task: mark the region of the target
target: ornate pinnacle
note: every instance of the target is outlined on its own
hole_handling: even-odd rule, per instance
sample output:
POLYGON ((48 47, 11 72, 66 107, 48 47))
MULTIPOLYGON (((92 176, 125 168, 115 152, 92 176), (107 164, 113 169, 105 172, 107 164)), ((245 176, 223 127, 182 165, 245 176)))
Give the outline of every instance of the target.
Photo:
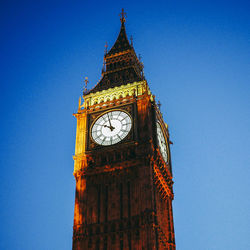
POLYGON ((108 45, 106 41, 105 46, 104 55, 108 54, 107 53, 107 51, 108 45))
POLYGON ((104 54, 103 62, 102 75, 105 71, 105 56, 107 55, 107 51, 108 45, 106 41, 105 45, 104 54))
POLYGON ((81 108, 81 97, 79 97, 78 108, 79 111, 81 108))
POLYGON ((160 111, 161 108, 161 104, 159 100, 157 104, 159 108, 160 111))
POLYGON ((84 79, 85 84, 83 93, 86 93, 87 91, 87 85, 89 81, 88 82, 88 77, 85 77, 85 81, 84 79))
POLYGON ((122 11, 120 15, 121 17, 120 16, 121 23, 125 23, 126 19, 125 21, 126 13, 124 11, 123 7, 122 10, 122 11))

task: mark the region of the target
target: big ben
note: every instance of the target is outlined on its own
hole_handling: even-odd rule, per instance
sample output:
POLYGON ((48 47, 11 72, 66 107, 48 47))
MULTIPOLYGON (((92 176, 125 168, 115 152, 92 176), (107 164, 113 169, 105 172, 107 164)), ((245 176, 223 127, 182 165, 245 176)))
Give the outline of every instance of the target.
POLYGON ((74 115, 77 119, 77 128, 74 161, 74 173, 76 184, 73 236, 73 250, 91 249, 132 250, 136 249, 159 250, 164 249, 175 250, 175 242, 172 207, 173 193, 172 168, 171 163, 169 131, 147 82, 144 76, 143 65, 136 55, 132 42, 128 41, 125 28, 125 14, 122 10, 120 31, 116 41, 109 51, 105 53, 101 80, 89 91, 85 90, 83 94, 84 103, 80 98, 78 110, 74 115))

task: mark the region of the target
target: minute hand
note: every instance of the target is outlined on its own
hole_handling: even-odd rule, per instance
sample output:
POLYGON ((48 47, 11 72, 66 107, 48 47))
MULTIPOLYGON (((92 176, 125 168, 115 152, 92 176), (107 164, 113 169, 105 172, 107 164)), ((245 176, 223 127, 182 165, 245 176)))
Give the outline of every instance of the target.
POLYGON ((112 132, 114 128, 115 129, 111 124, 111 123, 108 113, 107 116, 108 114, 108 119, 110 126, 111 127, 109 127, 112 132))

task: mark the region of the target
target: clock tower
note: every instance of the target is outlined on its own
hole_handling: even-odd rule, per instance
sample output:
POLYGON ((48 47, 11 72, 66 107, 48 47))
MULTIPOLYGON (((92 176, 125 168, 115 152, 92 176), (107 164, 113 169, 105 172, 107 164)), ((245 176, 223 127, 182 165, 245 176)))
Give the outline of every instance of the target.
POLYGON ((149 88, 143 72, 143 66, 136 54, 132 43, 128 41, 125 29, 125 18, 124 11, 122 11, 120 32, 116 41, 111 49, 105 53, 101 80, 89 91, 85 90, 83 94, 84 102, 79 100, 78 112, 74 115, 77 119, 77 128, 74 161, 74 174, 76 181, 73 239, 73 250, 89 249, 132 250, 136 249, 159 250, 165 249, 174 250, 175 246, 172 205, 173 196, 173 189, 169 133, 167 124, 163 120, 162 115, 149 88))

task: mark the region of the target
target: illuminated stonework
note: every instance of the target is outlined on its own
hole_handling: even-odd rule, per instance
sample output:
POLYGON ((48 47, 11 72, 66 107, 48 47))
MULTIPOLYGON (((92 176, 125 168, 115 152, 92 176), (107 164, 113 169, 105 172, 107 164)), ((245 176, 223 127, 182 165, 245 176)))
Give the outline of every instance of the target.
POLYGON ((107 90, 99 91, 95 93, 91 93, 84 96, 84 102, 83 104, 79 103, 79 109, 83 108, 87 109, 92 106, 95 105, 100 104, 102 105, 107 102, 116 100, 127 97, 136 96, 136 97, 142 95, 146 92, 151 96, 151 100, 153 100, 153 97, 147 84, 145 80, 140 82, 129 83, 125 85, 122 85, 118 87, 111 88, 107 90))

